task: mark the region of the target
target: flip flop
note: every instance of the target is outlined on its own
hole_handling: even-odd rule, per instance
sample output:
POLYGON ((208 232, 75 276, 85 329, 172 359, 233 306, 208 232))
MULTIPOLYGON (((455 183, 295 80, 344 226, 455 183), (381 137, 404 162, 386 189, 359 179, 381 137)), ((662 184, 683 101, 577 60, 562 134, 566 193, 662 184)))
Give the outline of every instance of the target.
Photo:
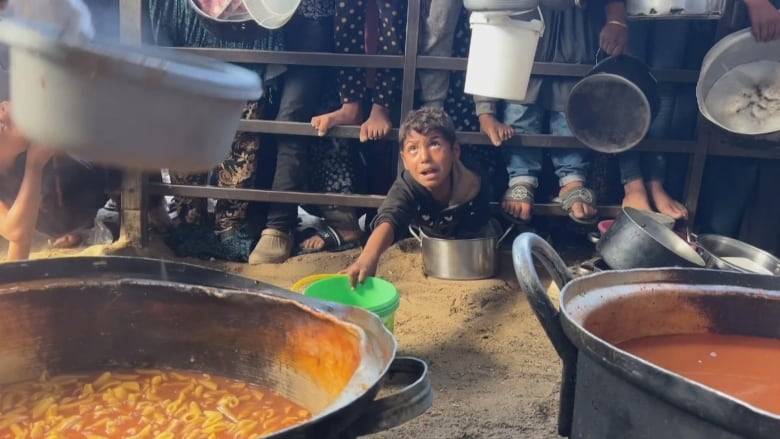
POLYGON ((591 218, 577 218, 573 213, 572 207, 575 203, 579 202, 590 206, 596 209, 595 193, 591 189, 584 187, 576 187, 569 190, 560 196, 555 198, 553 201, 560 204, 562 208, 574 222, 581 224, 591 225, 596 223, 598 219, 597 210, 591 218))
MULTIPOLYGON (((533 206, 535 197, 535 188, 528 184, 516 184, 509 187, 504 194, 502 201, 523 202, 527 202, 533 206)), ((531 220, 523 220, 515 217, 504 210, 502 206, 499 207, 500 212, 504 219, 505 219, 511 223, 519 225, 527 225, 531 220)))
POLYGON ((305 229, 302 231, 301 242, 312 237, 317 236, 323 240, 324 246, 318 249, 307 249, 299 248, 297 253, 301 255, 325 252, 341 252, 358 247, 360 241, 344 241, 343 237, 331 226, 319 226, 305 229))

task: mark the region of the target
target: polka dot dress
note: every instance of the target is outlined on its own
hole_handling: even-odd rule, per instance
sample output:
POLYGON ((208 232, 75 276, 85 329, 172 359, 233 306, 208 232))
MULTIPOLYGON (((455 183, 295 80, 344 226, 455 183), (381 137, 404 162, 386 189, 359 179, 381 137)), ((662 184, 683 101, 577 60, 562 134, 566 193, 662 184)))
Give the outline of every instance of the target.
MULTIPOLYGON (((365 28, 366 0, 336 0, 335 31, 335 46, 336 52, 348 54, 365 54, 365 28)), ((376 0, 379 14, 379 21, 377 55, 403 55, 406 8, 406 0, 376 0)), ((392 69, 377 69, 376 84, 372 97, 373 103, 389 108, 400 98, 402 71, 392 69)), ((341 68, 338 75, 340 92, 342 103, 361 102, 366 94, 366 81, 364 70, 360 68, 341 68)))

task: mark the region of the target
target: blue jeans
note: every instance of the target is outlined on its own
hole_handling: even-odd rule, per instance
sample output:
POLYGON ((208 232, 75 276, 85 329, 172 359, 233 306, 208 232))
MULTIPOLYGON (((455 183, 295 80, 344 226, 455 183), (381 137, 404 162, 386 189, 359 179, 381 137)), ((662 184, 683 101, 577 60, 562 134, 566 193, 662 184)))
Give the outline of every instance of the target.
MULTIPOLYGON (((662 22, 642 21, 632 22, 629 34, 629 53, 645 61, 654 69, 667 69, 682 68, 685 62, 686 45, 680 43, 687 41, 689 22, 672 20, 662 22)), ((666 161, 664 154, 629 151, 620 155, 618 159, 622 184, 638 179, 650 181, 665 181, 666 161)), ((677 137, 672 128, 678 85, 660 82, 658 86, 659 104, 658 111, 650 127, 647 138, 658 139, 677 137)))
MULTIPOLYGON (((519 184, 529 184, 534 187, 538 187, 538 178, 542 169, 544 148, 505 146, 501 148, 506 159, 510 187, 519 184)), ((561 187, 569 183, 585 181, 589 170, 588 151, 576 149, 550 149, 550 155, 561 187)), ((513 127, 518 134, 542 134, 544 122, 547 110, 537 105, 524 105, 507 102, 504 111, 503 123, 513 127)), ((549 115, 549 134, 563 136, 572 136, 564 113, 551 111, 549 115)))

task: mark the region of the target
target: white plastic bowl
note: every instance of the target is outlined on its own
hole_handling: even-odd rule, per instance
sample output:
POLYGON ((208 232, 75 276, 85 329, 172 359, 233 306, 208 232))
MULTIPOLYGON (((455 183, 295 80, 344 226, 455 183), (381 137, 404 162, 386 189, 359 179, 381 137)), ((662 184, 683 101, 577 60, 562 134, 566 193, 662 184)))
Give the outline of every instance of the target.
POLYGON ((300 5, 301 0, 244 0, 243 2, 246 9, 258 25, 267 29, 274 30, 281 28, 290 20, 300 5))
POLYGON ((254 72, 229 64, 168 49, 149 47, 132 47, 91 42, 86 44, 59 37, 54 30, 11 20, 1 20, 0 25, 0 42, 10 46, 10 91, 13 118, 21 131, 33 141, 49 145, 88 160, 129 169, 151 170, 167 168, 179 171, 199 171, 208 169, 225 159, 233 141, 245 103, 262 95, 262 81, 254 72))

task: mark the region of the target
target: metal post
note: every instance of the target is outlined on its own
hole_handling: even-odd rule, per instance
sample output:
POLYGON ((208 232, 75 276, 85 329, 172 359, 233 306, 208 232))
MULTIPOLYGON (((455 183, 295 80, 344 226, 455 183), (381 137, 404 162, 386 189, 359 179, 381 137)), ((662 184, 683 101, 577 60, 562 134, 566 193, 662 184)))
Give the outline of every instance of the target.
MULTIPOLYGON (((123 177, 121 195, 121 238, 131 246, 140 247, 146 243, 146 208, 144 188, 146 181, 145 175, 139 172, 124 172, 123 177)), ((125 44, 142 44, 142 0, 119 0, 120 12, 120 39, 125 44)))
MULTIPOLYGON (((402 99, 400 113, 401 122, 413 108, 414 104, 415 85, 420 28, 421 0, 409 0, 408 4, 404 59, 403 70, 402 93, 402 99)), ((398 174, 403 168, 400 156, 400 146, 398 146, 399 153, 396 161, 391 161, 395 168, 396 172, 391 174, 398 174)))

